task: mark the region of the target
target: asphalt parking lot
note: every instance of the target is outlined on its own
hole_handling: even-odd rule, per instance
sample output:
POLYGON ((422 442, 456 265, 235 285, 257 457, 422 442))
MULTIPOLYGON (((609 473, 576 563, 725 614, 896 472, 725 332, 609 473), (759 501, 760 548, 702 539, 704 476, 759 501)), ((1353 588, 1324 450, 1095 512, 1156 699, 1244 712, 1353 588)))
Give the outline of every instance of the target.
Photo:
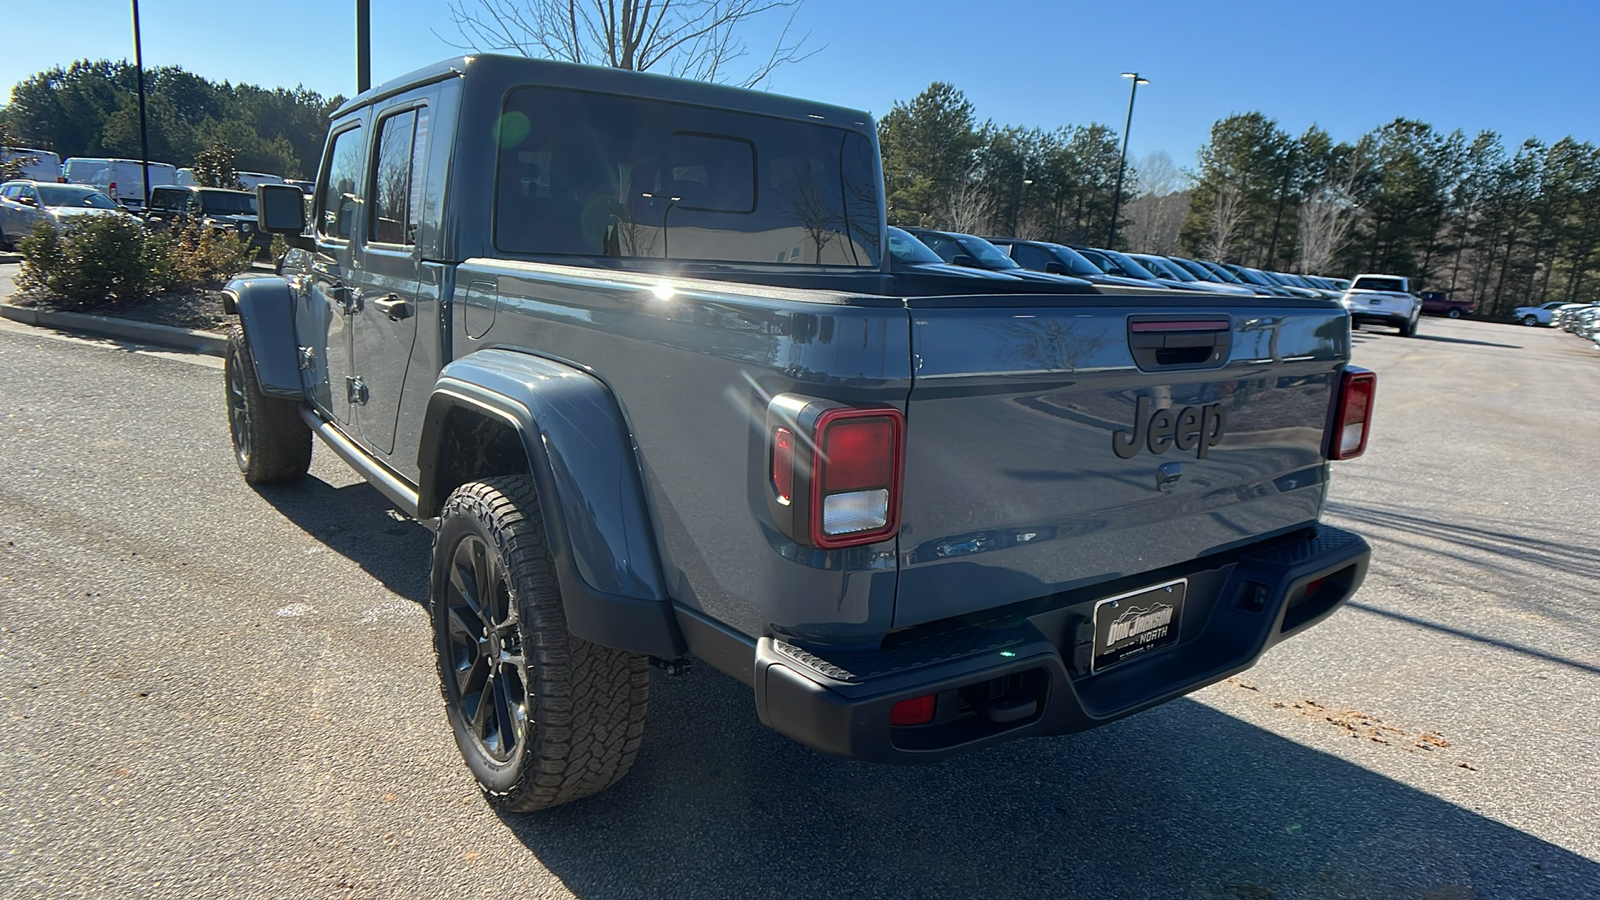
POLYGON ((445 727, 423 609, 429 536, 320 447, 307 483, 253 491, 237 476, 228 447, 218 361, 59 337, 0 321, 0 808, 0 895, 23 897, 839 897, 1560 898, 1600 897, 1600 523, 1600 350, 1563 332, 1428 318, 1418 339, 1358 332, 1355 359, 1380 375, 1374 440, 1365 458, 1336 466, 1328 518, 1373 542, 1374 568, 1352 605, 1240 677, 1089 734, 1019 743, 922 769, 881 767, 818 756, 759 725, 747 689, 703 666, 678 679, 656 673, 645 748, 633 773, 610 793, 538 816, 500 819, 481 801, 445 727))

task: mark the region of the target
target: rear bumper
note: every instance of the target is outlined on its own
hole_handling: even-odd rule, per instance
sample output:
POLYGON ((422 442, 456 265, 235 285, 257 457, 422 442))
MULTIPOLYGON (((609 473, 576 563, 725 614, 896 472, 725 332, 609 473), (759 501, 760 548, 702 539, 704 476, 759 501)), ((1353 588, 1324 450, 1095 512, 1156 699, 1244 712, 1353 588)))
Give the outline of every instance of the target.
POLYGON ((893 635, 884 650, 847 654, 797 646, 767 636, 757 643, 752 678, 761 721, 795 740, 829 754, 894 764, 930 762, 1012 739, 1087 730, 1186 694, 1250 667, 1270 646, 1323 620, 1352 596, 1366 575, 1371 549, 1359 535, 1324 525, 1290 538, 1172 569, 998 610, 990 619, 941 622, 893 635), (1190 580, 1177 645, 1093 674, 1089 671, 1095 600, 1177 577, 1190 580), (936 694, 935 720, 919 726, 891 726, 890 713, 896 702, 936 694))
POLYGON ((1410 322, 1410 314, 1371 312, 1351 312, 1352 325, 1373 324, 1400 327, 1410 322))

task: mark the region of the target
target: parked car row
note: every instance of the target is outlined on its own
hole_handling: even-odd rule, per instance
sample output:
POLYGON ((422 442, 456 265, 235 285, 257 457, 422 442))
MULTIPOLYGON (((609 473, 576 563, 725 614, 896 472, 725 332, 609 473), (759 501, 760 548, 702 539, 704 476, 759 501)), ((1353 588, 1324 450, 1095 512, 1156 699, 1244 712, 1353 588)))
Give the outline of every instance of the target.
POLYGON ((1553 320, 1555 326, 1585 339, 1592 340, 1600 347, 1600 304, 1569 304, 1556 311, 1553 320))
MULTIPOLYGON (((137 216, 149 229, 158 230, 194 225, 219 232, 244 236, 259 253, 270 245, 270 235, 258 229, 255 194, 249 191, 168 185, 154 188, 151 192, 150 208, 137 216)), ((135 215, 94 186, 31 180, 13 180, 0 186, 0 249, 9 249, 42 222, 58 227, 74 217, 96 215, 135 215)))
MULTIPOLYGON (((165 186, 196 187, 198 182, 193 168, 179 168, 169 163, 116 158, 96 158, 74 157, 63 160, 54 152, 29 148, 3 147, 0 151, 0 162, 20 158, 25 160, 21 179, 43 183, 54 182, 93 186, 121 206, 136 210, 142 209, 146 197, 145 172, 149 173, 150 190, 165 186)), ((259 184, 294 184, 309 194, 312 183, 261 172, 237 171, 236 175, 242 187, 251 192, 259 184)))
POLYGON ((897 273, 971 277, 1028 282, 1102 293, 1191 295, 1195 292, 1242 296, 1338 300, 1350 283, 1329 278, 1268 272, 1248 267, 1151 254, 1128 254, 1109 249, 1000 236, 982 237, 953 231, 918 227, 890 228, 891 266, 897 273))

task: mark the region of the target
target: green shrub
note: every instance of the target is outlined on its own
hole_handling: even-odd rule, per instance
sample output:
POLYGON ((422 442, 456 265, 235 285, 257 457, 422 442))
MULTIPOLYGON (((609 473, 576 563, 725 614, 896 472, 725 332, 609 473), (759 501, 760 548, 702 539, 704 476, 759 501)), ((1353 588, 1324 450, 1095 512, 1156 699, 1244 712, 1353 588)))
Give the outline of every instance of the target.
POLYGON ((158 260, 152 259, 155 251, 140 222, 123 214, 74 217, 61 231, 44 222, 19 243, 23 258, 19 274, 22 287, 44 290, 66 306, 122 306, 140 301, 166 287, 154 276, 162 269, 158 260))
POLYGON ((192 226, 177 235, 173 243, 171 287, 179 289, 218 288, 234 275, 249 269, 255 254, 248 236, 200 226, 192 226))

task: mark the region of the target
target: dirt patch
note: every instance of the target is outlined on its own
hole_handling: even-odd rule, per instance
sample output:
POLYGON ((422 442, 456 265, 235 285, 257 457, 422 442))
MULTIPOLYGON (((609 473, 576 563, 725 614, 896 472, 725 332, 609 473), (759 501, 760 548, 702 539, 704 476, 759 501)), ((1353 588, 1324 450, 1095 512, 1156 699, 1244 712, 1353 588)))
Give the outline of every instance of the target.
POLYGON ((135 304, 121 305, 82 306, 56 303, 51 297, 32 292, 19 291, 6 301, 14 305, 54 311, 88 314, 182 328, 224 333, 233 319, 223 312, 221 290, 198 290, 164 294, 135 304))
MULTIPOLYGON (((1411 752, 1434 754, 1452 747, 1452 743, 1439 733, 1430 731, 1411 732, 1406 729, 1384 722, 1381 718, 1355 709, 1337 709, 1323 705, 1312 699, 1296 700, 1271 700, 1270 705, 1274 708, 1291 710, 1311 719, 1318 719, 1343 730, 1348 737, 1396 747, 1411 752)), ((1244 691, 1261 692, 1257 686, 1237 678, 1228 678, 1225 682, 1244 691)), ((1476 772, 1476 767, 1467 760, 1457 760, 1454 766, 1476 772)))

